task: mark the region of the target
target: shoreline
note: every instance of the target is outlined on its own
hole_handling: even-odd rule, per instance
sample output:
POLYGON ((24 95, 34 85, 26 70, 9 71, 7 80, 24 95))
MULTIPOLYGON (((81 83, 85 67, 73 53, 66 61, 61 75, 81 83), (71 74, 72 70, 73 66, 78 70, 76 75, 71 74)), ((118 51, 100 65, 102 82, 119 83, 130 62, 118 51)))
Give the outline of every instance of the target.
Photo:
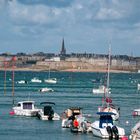
MULTIPOLYGON (((62 72, 92 72, 101 73, 105 73, 108 71, 104 69, 66 69, 64 70, 53 70, 51 71, 62 72)), ((43 69, 31 68, 14 68, 14 71, 25 71, 26 73, 26 71, 41 72, 45 72, 46 70, 46 72, 50 70, 46 69, 43 69)), ((131 71, 119 70, 110 70, 111 73, 131 73, 131 71)), ((13 71, 13 68, 7 68, 6 71, 13 71)), ((5 71, 5 69, 4 68, 0 68, 0 71, 5 71)))

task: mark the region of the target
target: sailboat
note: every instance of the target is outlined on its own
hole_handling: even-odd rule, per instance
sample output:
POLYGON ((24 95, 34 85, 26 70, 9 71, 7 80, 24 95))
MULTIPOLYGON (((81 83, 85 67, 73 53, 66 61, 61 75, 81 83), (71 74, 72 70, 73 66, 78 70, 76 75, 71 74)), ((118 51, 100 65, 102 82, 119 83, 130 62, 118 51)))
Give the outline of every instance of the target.
POLYGON ((48 79, 45 79, 44 82, 47 83, 56 84, 57 83, 57 79, 55 78, 51 78, 50 75, 50 65, 49 68, 49 72, 48 79))
MULTIPOLYGON (((101 112, 110 112, 114 113, 112 116, 113 120, 116 120, 114 121, 118 120, 120 112, 119 114, 120 110, 121 109, 113 104, 112 103, 112 99, 108 96, 110 96, 110 94, 109 90, 104 90, 104 96, 102 102, 102 106, 100 107, 98 107, 98 111, 101 112)), ((107 85, 106 83, 106 89, 109 89, 110 79, 110 70, 111 56, 111 45, 110 43, 109 52, 108 64, 107 73, 107 83, 106 81, 107 85)))
POLYGON ((12 90, 13 104, 12 111, 10 111, 10 115, 25 116, 30 116, 30 117, 32 116, 36 116, 38 111, 40 110, 34 106, 35 102, 30 100, 25 101, 21 101, 16 104, 18 105, 15 105, 14 94, 15 93, 14 86, 14 81, 15 83, 14 78, 15 80, 14 76, 15 77, 14 69, 16 61, 16 57, 14 56, 12 59, 12 64, 13 62, 12 69, 13 67, 12 74, 12 90))

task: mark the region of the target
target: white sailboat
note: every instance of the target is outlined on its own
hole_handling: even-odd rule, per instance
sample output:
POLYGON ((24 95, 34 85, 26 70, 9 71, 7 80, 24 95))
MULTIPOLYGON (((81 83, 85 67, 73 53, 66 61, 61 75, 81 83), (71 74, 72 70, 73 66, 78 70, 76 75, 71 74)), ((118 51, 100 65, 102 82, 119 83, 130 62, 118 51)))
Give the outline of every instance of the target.
MULTIPOLYGON (((104 98, 102 104, 102 106, 98 108, 98 111, 103 112, 111 112, 115 114, 116 115, 112 115, 113 120, 118 120, 120 112, 119 114, 120 110, 120 108, 115 106, 115 105, 112 104, 112 100, 109 96, 110 92, 109 90, 105 90, 104 93, 104 98)), ((110 79, 110 71, 111 57, 111 45, 110 43, 109 52, 108 64, 107 75, 107 84, 106 89, 109 89, 110 79)))
POLYGON ((44 81, 45 83, 56 84, 57 83, 57 79, 55 78, 51 78, 50 73, 50 66, 49 68, 49 72, 48 79, 45 79, 44 81))

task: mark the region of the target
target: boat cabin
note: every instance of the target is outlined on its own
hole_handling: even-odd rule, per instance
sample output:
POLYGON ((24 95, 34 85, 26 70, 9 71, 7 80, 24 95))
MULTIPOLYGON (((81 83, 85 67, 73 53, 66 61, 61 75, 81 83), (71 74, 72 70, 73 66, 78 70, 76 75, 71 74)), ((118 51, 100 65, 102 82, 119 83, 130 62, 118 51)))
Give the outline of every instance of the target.
POLYGON ((25 101, 21 102, 18 102, 17 107, 20 107, 22 109, 26 109, 30 110, 34 109, 34 102, 32 101, 25 101))

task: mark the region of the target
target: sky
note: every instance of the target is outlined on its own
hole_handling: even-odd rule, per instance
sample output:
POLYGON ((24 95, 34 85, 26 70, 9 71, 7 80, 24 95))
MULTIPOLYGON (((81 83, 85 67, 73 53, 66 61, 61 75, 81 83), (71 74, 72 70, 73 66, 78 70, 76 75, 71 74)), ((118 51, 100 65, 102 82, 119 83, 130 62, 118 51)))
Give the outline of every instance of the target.
POLYGON ((140 0, 0 0, 0 53, 10 52, 11 53, 18 53, 22 52, 27 53, 34 53, 38 52, 51 53, 59 54, 61 49, 62 43, 62 39, 64 38, 67 53, 85 53, 105 54, 108 52, 109 42, 111 43, 112 54, 117 55, 127 55, 140 56, 140 0))

